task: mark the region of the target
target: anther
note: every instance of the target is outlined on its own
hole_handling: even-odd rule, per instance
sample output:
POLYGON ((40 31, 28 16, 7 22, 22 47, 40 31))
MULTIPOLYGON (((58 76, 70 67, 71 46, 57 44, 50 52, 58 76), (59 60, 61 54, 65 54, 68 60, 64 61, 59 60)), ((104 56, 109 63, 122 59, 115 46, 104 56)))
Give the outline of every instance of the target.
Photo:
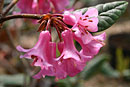
POLYGON ((86 18, 82 20, 84 21, 88 19, 86 19, 86 18))
POLYGON ((85 26, 85 28, 88 28, 88 26, 85 26))
POLYGON ((32 60, 33 59, 37 57, 35 55, 31 55, 32 60))
POLYGON ((89 20, 89 22, 94 22, 91 20, 89 20))
POLYGON ((80 20, 82 20, 82 17, 80 17, 80 20))
POLYGON ((89 17, 87 14, 85 17, 89 17))

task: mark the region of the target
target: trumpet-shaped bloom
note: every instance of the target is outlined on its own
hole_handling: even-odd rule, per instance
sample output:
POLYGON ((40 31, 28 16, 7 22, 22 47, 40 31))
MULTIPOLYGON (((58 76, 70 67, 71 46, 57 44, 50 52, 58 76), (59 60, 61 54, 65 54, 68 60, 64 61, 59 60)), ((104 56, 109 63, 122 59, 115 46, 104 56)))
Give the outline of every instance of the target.
POLYGON ((84 55, 89 56, 93 56, 97 54, 99 52, 100 48, 104 46, 105 45, 103 41, 106 39, 106 34, 104 33, 96 36, 92 36, 89 32, 83 32, 79 30, 81 29, 75 28, 74 29, 75 31, 73 35, 74 35, 74 39, 81 45, 82 49, 80 52, 84 55))
POLYGON ((97 9, 93 8, 89 8, 87 12, 83 15, 82 16, 82 11, 78 12, 73 13, 75 14, 71 14, 71 13, 66 11, 64 14, 64 16, 63 21, 67 24, 72 26, 72 30, 74 31, 73 36, 74 34, 74 39, 81 45, 82 49, 80 53, 82 53, 84 55, 89 56, 93 56, 97 54, 102 46, 104 46, 103 40, 105 39, 105 33, 102 34, 98 36, 92 36, 89 32, 89 31, 92 32, 96 32, 98 30, 97 23, 98 25, 98 20, 97 15, 98 17, 98 13, 97 9), (97 37, 99 38, 96 38, 97 37))
POLYGON ((48 59, 53 57, 51 56, 55 56, 54 52, 53 54, 52 52, 50 56, 50 52, 46 50, 50 49, 51 44, 52 45, 55 45, 55 43, 50 43, 50 38, 51 40, 50 35, 48 31, 44 31, 40 33, 39 41, 37 43, 33 48, 29 49, 24 49, 20 46, 17 46, 17 50, 23 52, 27 52, 25 54, 20 56, 20 58, 34 59, 33 65, 34 64, 36 66, 41 66, 41 62, 42 62, 42 66, 46 67, 47 69, 47 67, 52 65, 49 63, 53 61, 53 59, 48 59), (37 63, 38 62, 40 63, 37 63))
POLYGON ((82 48, 84 48, 80 51, 81 53, 81 54, 89 56, 93 56, 97 55, 98 51, 99 53, 100 48, 104 46, 105 45, 103 41, 105 40, 106 34, 104 33, 101 34, 97 36, 94 36, 92 41, 87 44, 85 44, 81 43, 82 48))
POLYGON ((85 56, 78 52, 74 45, 73 39, 73 35, 72 31, 68 30, 66 30, 63 32, 62 33, 63 42, 59 43, 59 49, 61 53, 61 56, 55 60, 58 60, 58 62, 66 73, 68 74, 66 75, 73 76, 74 76, 81 71, 82 71, 85 66, 87 61, 83 61, 85 60, 89 59, 88 60, 92 57, 90 56, 85 56))
POLYGON ((50 76, 56 76, 56 78, 60 79, 64 79, 67 75, 65 71, 60 67, 61 65, 59 66, 57 62, 54 58, 56 58, 56 43, 52 42, 50 42, 50 33, 47 31, 42 31, 40 34, 39 40, 35 46, 33 48, 29 49, 24 49, 20 46, 17 46, 17 50, 21 52, 25 52, 25 54, 20 56, 20 58, 34 59, 33 63, 31 63, 35 66, 40 66, 41 68, 40 72, 33 77, 39 79, 39 78, 47 76, 45 75, 50 76))
MULTIPOLYGON (((54 60, 55 57, 56 59, 56 44, 55 43, 51 43, 47 45, 49 45, 49 47, 46 51, 50 52, 49 53, 47 57, 48 57, 49 64, 51 64, 51 66, 47 68, 46 69, 43 65, 43 61, 41 65, 40 64, 41 68, 41 69, 39 73, 34 76, 33 77, 37 79, 42 78, 40 77, 45 77, 46 75, 49 76, 55 76, 57 80, 58 79, 62 79, 66 78, 67 74, 66 73, 62 68, 62 67, 59 66, 57 62, 57 61, 54 60)), ((35 64, 39 64, 38 60, 35 64)), ((45 54, 47 53, 42 53, 45 54)))
POLYGON ((19 0, 19 1, 17 5, 21 10, 22 13, 39 14, 42 14, 47 13, 51 11, 53 11, 57 13, 60 13, 64 11, 67 5, 68 7, 69 3, 69 0, 19 0))

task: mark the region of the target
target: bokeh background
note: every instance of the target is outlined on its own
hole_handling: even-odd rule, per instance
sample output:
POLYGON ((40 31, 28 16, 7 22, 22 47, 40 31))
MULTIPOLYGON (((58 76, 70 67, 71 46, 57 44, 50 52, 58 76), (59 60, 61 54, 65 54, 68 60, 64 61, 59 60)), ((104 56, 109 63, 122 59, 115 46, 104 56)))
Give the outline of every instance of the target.
MULTIPOLYGON (((39 24, 36 24, 32 23, 32 20, 24 19, 17 19, 11 20, 6 22, 0 30, 0 87, 130 87, 130 9, 130 4, 129 4, 127 9, 126 11, 114 25, 105 31, 107 34, 107 38, 105 41, 106 45, 102 48, 100 52, 93 60, 88 63, 87 64, 83 72, 79 73, 77 76, 73 77, 67 77, 66 79, 55 82, 53 77, 48 77, 37 80, 33 79, 32 76, 39 71, 39 68, 36 68, 30 65, 32 61, 24 59, 20 59, 19 57, 20 53, 16 50, 16 45, 21 45, 25 48, 30 48, 34 46, 37 41, 39 33, 37 31, 39 24)), ((69 0, 71 1, 71 5, 75 4, 73 8, 77 9, 85 7, 93 6, 99 4, 103 4, 109 2, 116 1, 114 0, 76 0, 76 4, 74 0, 69 0)), ((16 5, 9 14, 12 14, 16 12, 20 12, 16 5)), ((9 4, 12 0, 5 0, 4 5, 4 9, 9 4)), ((58 41, 55 36, 55 31, 53 31, 54 33, 53 35, 54 39, 53 41, 58 41)), ((76 48, 80 47, 77 43, 74 44, 78 47, 76 48)), ((130 0, 124 0, 126 1, 130 2, 130 0)), ((121 1, 123 0, 119 0, 117 1, 121 1)))

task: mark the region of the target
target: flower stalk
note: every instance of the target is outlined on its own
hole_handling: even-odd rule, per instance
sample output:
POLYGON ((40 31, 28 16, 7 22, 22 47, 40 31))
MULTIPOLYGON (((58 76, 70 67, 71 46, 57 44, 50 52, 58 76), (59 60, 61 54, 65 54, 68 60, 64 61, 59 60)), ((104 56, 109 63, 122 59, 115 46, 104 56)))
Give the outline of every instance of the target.
POLYGON ((2 13, 3 8, 4 0, 0 0, 0 16, 2 13))

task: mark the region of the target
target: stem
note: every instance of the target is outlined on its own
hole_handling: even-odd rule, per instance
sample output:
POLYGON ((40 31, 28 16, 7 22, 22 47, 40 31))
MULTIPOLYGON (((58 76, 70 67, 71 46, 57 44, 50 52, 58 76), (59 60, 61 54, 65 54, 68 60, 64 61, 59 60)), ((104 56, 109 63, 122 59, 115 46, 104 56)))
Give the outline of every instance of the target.
POLYGON ((42 18, 42 16, 44 16, 44 14, 42 15, 30 14, 22 14, 18 15, 11 15, 4 17, 0 19, 0 23, 2 23, 9 20, 19 18, 24 18, 33 19, 37 19, 38 20, 42 18))
MULTIPOLYGON (((0 0, 0 20, 2 17, 2 13, 4 2, 4 0, 0 0)), ((2 28, 2 24, 0 24, 0 30, 2 28)))
POLYGON ((3 4, 4 4, 4 0, 0 0, 0 16, 2 14, 3 4))
POLYGON ((3 16, 5 16, 15 5, 19 0, 13 0, 8 6, 3 13, 3 16))

